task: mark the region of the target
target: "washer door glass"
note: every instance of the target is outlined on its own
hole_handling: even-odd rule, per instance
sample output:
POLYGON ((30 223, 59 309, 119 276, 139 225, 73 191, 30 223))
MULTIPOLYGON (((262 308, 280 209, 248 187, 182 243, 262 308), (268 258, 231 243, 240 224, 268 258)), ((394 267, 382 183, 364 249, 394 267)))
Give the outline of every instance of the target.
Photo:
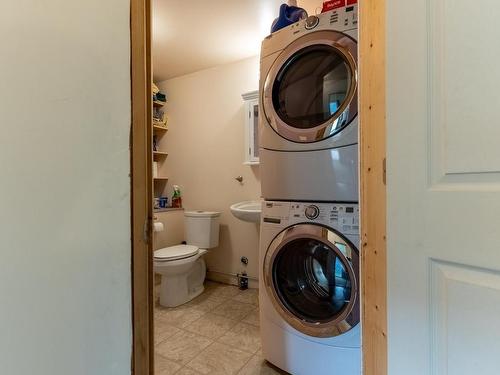
POLYGON ((336 48, 325 45, 313 45, 302 49, 289 58, 279 71, 275 79, 272 90, 272 100, 275 112, 284 123, 294 128, 307 129, 318 127, 334 117, 339 117, 332 130, 337 131, 348 125, 349 110, 344 103, 351 89, 353 82, 353 74, 351 68, 343 55, 336 48))
POLYGON ((323 323, 333 321, 341 315, 355 296, 353 285, 346 261, 341 249, 346 244, 335 244, 333 249, 331 245, 314 238, 298 238, 287 243, 281 248, 276 256, 272 267, 273 283, 278 297, 283 305, 299 319, 312 323, 323 323))

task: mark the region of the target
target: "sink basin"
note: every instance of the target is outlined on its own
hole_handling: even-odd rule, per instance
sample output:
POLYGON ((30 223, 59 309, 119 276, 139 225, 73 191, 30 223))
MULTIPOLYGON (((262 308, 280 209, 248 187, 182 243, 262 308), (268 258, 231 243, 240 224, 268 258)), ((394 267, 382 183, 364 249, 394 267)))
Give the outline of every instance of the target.
POLYGON ((260 222, 261 206, 261 201, 256 200, 254 201, 245 201, 233 204, 229 207, 233 215, 234 216, 242 221, 253 222, 257 223, 260 222))

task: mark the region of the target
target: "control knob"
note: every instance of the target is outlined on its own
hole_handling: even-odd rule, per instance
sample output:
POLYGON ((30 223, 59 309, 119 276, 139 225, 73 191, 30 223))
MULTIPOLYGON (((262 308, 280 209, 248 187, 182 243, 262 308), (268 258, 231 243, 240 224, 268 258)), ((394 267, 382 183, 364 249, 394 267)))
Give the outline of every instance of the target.
POLYGON ((307 18, 305 22, 305 28, 308 30, 315 28, 319 23, 319 18, 316 16, 312 15, 308 17, 307 18))
POLYGON ((308 219, 312 220, 317 218, 319 215, 320 211, 318 207, 314 205, 310 205, 306 207, 305 211, 305 215, 308 219))

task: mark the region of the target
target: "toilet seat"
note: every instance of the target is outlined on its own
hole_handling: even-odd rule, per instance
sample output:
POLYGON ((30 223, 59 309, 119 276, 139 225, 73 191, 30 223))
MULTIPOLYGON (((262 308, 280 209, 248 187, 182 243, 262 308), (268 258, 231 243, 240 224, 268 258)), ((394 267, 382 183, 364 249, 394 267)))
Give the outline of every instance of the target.
POLYGON ((198 254, 199 250, 198 246, 186 245, 175 245, 177 246, 172 246, 156 250, 154 253, 154 260, 159 261, 172 261, 176 260, 185 259, 193 256, 198 254))

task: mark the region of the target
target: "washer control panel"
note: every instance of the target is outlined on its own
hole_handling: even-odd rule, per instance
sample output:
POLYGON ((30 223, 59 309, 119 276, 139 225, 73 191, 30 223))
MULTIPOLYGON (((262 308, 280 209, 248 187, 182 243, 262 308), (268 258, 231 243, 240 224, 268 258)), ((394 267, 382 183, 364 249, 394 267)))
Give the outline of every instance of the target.
POLYGON ((320 210, 317 205, 309 205, 308 207, 307 205, 304 212, 306 217, 311 220, 315 219, 319 216, 320 210))
POLYGON ((335 228, 345 234, 359 235, 359 203, 317 203, 297 202, 265 201, 263 207, 261 217, 262 225, 287 226, 297 223, 312 222, 335 228))
POLYGON ((308 30, 315 28, 319 23, 320 19, 316 16, 312 15, 308 17, 307 18, 305 21, 305 28, 308 30))

